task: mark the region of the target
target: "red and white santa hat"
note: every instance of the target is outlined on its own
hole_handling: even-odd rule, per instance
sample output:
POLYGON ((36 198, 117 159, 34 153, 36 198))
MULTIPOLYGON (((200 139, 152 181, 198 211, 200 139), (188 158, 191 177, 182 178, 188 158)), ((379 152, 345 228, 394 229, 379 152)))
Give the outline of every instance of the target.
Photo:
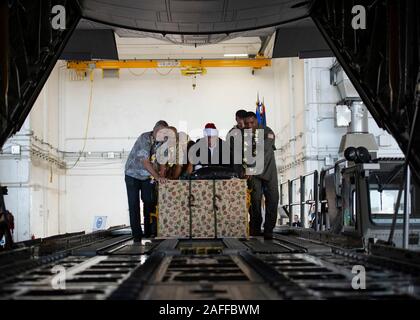
POLYGON ((207 136, 218 136, 218 131, 214 123, 207 123, 205 126, 204 131, 204 135, 207 136))

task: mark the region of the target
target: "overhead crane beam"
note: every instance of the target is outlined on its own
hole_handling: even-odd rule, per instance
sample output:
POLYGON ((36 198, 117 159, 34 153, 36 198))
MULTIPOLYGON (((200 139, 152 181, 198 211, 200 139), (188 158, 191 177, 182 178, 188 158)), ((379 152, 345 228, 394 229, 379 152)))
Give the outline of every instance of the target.
POLYGON ((127 68, 131 69, 140 68, 205 68, 230 67, 249 67, 255 69, 260 69, 264 67, 271 67, 271 59, 263 58, 257 58, 255 59, 207 59, 185 60, 122 60, 114 61, 110 60, 94 61, 68 61, 67 68, 81 71, 91 69, 122 69, 127 68))

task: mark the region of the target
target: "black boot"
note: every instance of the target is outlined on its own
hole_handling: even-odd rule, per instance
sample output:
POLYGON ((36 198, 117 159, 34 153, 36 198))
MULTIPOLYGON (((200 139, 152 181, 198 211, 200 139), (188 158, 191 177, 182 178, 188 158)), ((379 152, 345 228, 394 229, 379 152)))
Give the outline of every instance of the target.
POLYGON ((262 236, 262 234, 261 230, 251 229, 250 230, 250 236, 262 236))
POLYGON ((264 232, 264 239, 267 240, 272 240, 273 238, 273 233, 271 232, 264 232))
POLYGON ((133 243, 136 244, 141 244, 142 238, 141 236, 134 236, 133 239, 133 243))

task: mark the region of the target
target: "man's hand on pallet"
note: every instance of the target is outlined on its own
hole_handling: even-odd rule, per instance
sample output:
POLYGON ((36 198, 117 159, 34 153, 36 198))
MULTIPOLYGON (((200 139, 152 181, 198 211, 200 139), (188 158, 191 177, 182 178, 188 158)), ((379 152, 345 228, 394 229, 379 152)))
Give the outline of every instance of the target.
POLYGON ((163 177, 159 177, 158 179, 157 177, 157 181, 159 184, 163 184, 166 183, 168 179, 167 179, 163 177))

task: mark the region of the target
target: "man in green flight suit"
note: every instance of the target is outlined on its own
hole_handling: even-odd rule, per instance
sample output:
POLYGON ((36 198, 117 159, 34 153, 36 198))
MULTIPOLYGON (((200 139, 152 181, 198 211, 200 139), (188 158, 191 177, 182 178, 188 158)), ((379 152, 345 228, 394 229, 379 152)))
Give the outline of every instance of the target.
POLYGON ((253 236, 261 235, 262 213, 261 206, 262 200, 262 194, 264 194, 265 200, 265 212, 264 235, 264 239, 272 239, 273 230, 276 224, 277 216, 277 211, 279 199, 279 193, 277 171, 274 151, 275 149, 275 136, 273 131, 268 127, 263 128, 259 126, 256 114, 252 112, 248 112, 245 121, 245 129, 251 129, 255 136, 258 128, 260 132, 264 131, 264 164, 262 172, 256 175, 249 176, 248 183, 250 189, 252 190, 251 195, 250 222, 250 234, 253 236))

